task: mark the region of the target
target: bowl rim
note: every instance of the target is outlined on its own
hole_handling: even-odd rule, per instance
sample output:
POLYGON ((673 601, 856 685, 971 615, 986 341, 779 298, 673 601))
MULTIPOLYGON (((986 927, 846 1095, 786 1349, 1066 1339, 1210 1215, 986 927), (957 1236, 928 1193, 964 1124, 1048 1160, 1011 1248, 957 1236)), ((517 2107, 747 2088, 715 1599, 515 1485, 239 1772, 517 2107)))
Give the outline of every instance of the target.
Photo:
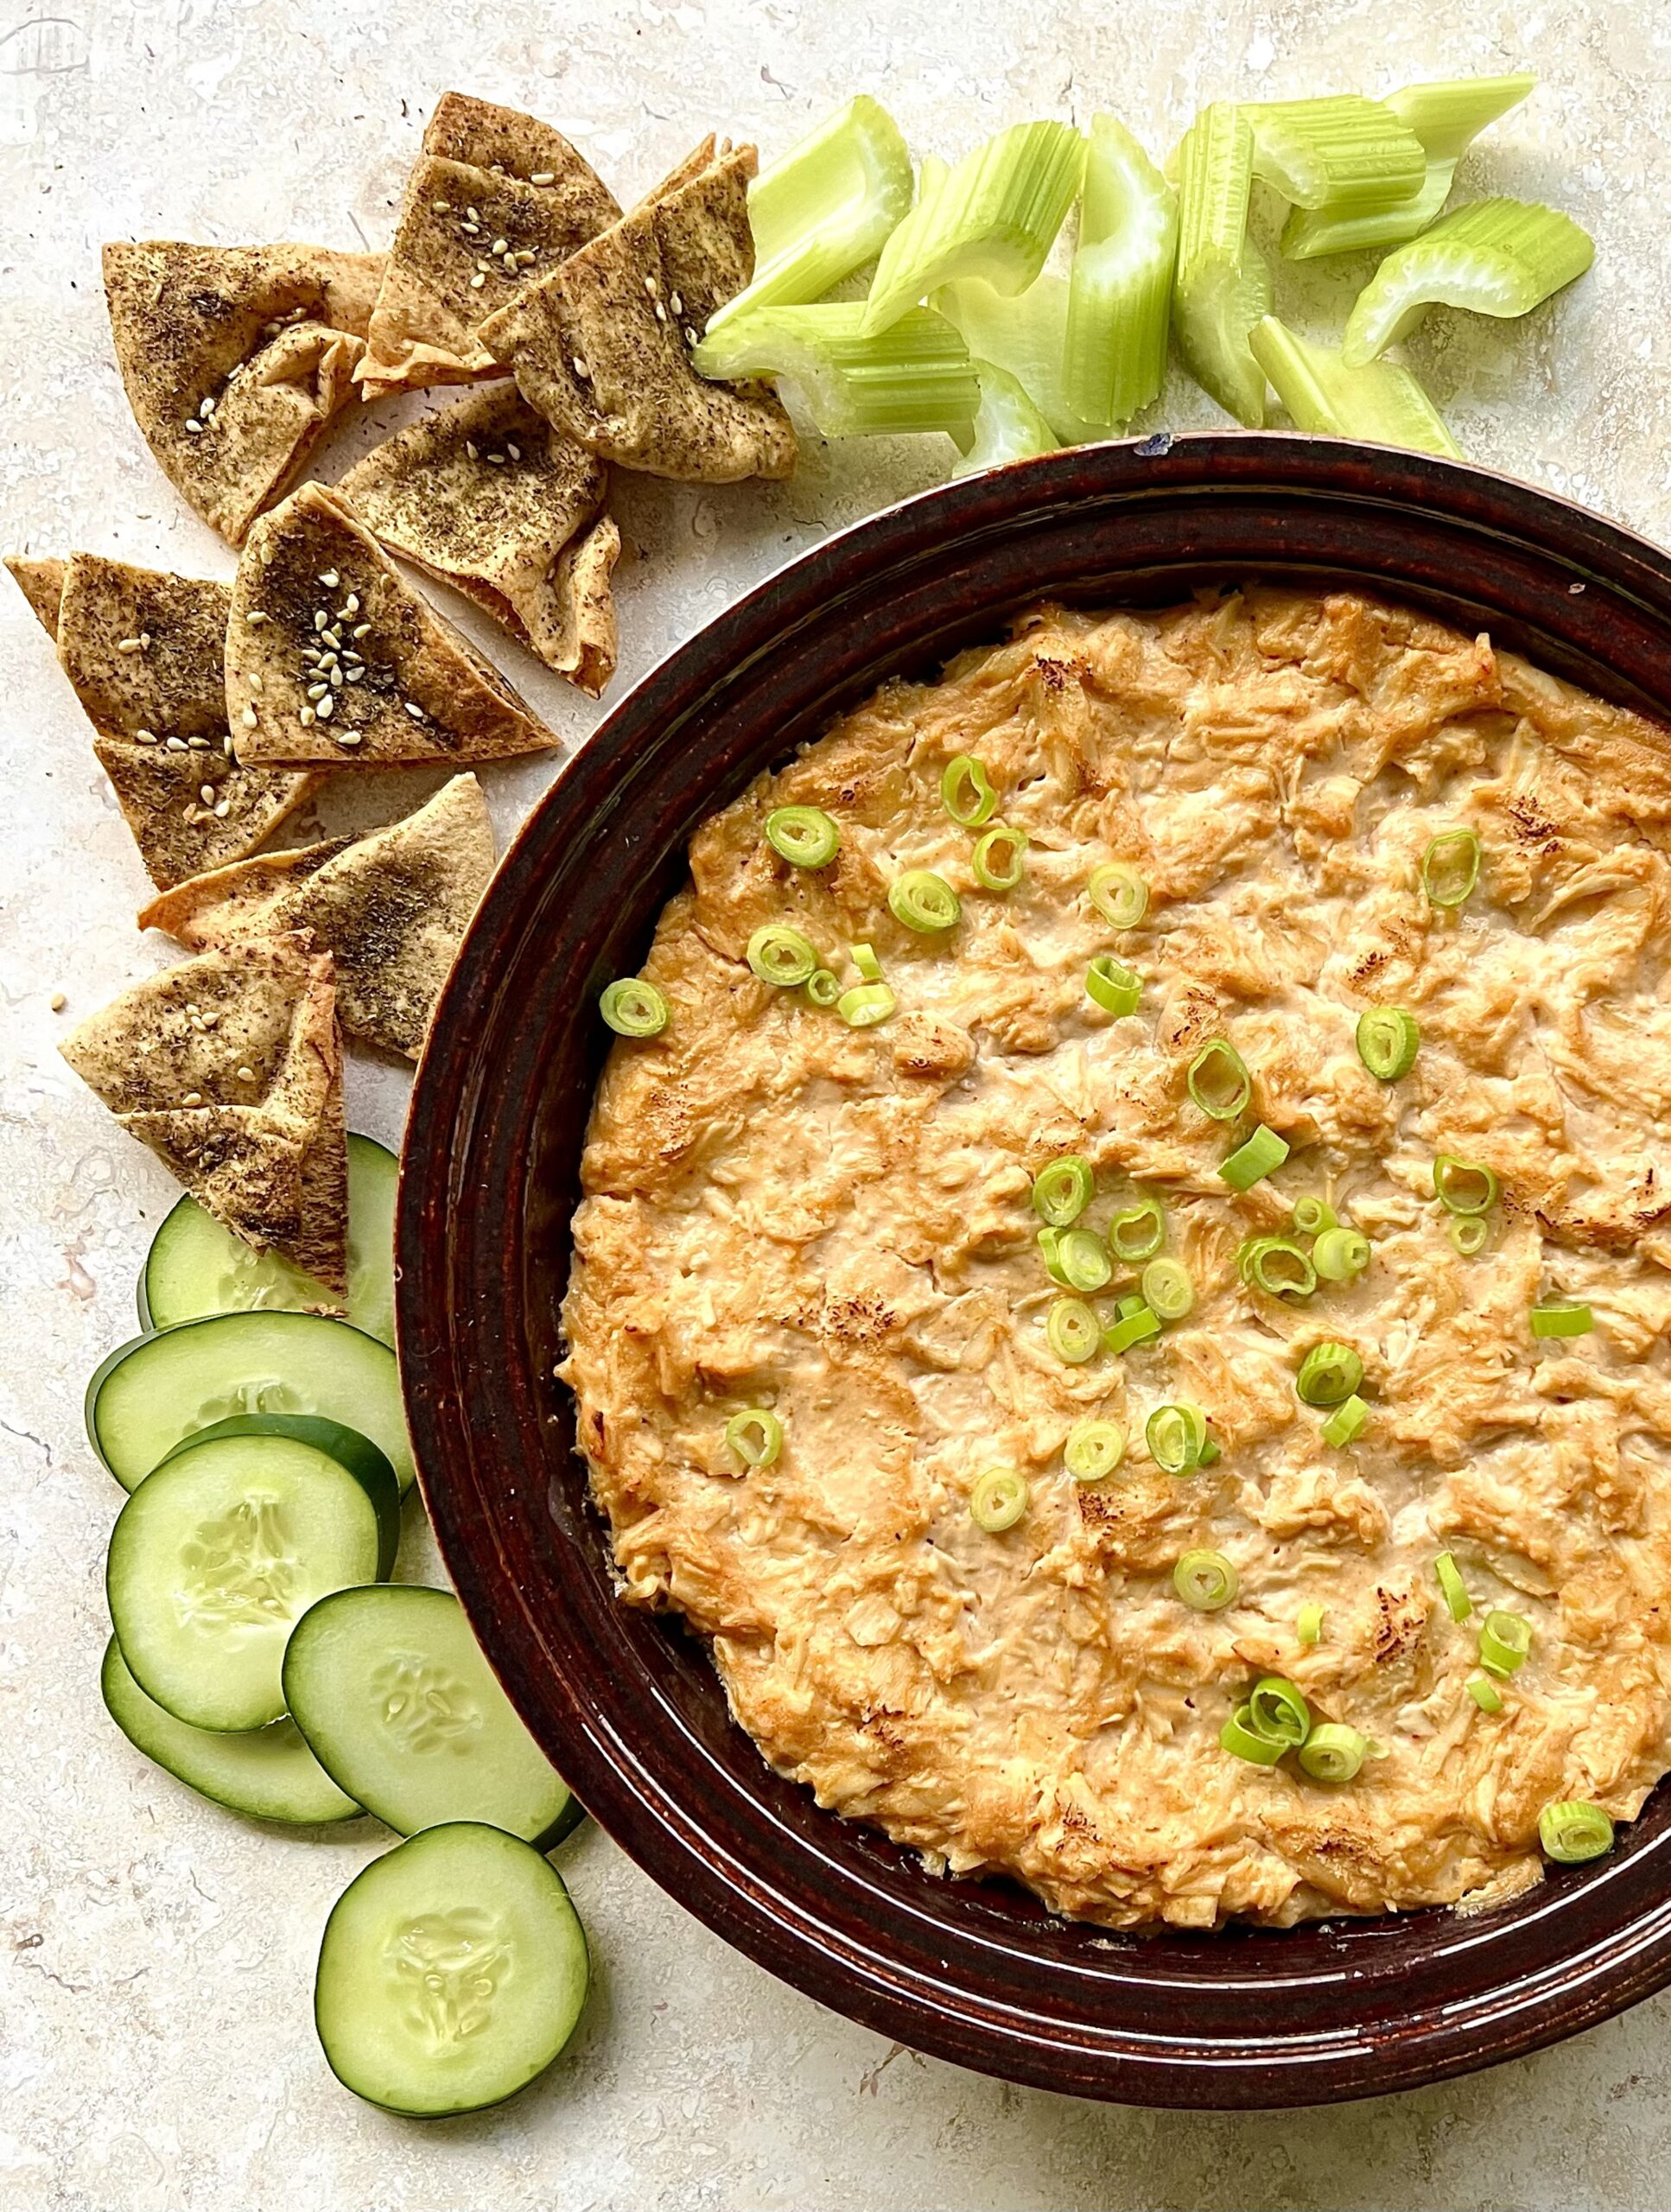
MULTIPOLYGON (((958 1974, 899 1964, 900 1925, 878 1926, 799 1866, 800 1840, 761 1802, 744 1847, 712 1832, 699 1796, 718 1770, 714 1753, 667 1704, 683 1763, 666 1770, 587 1687, 546 1677, 533 1593, 504 1535, 504 1510, 538 1513, 546 1494, 500 1450, 503 1408, 466 1350, 513 1313, 525 1241, 531 1131, 486 1140, 497 1071, 483 1064, 483 1032, 505 992, 510 950, 529 957, 533 913, 575 819, 598 834, 610 823, 613 791, 658 728, 674 725, 748 671, 786 634, 816 628, 861 573, 870 587, 944 544, 994 541, 1065 499, 1184 504, 1202 494, 1365 502, 1406 516, 1429 511, 1479 541, 1515 547, 1599 621, 1605 612, 1665 642, 1663 680, 1620 679, 1613 692, 1671 715, 1671 559, 1646 540, 1560 495, 1472 465, 1351 442, 1283 434, 1204 431, 1121 440, 1045 456, 929 489, 857 522, 784 563, 657 661, 562 767, 509 846, 448 976, 420 1064, 402 1154, 397 1226, 397 1343, 419 1478, 442 1556, 485 1651, 529 1726, 608 1832, 658 1884, 729 1942, 804 1993, 910 2047, 1029 2085, 1140 2104, 1253 2109, 1342 2100, 1435 2081, 1522 2054, 1600 2021, 1671 1981, 1671 1826, 1512 1908, 1512 1926, 1541 1936, 1535 1962, 1475 1992, 1461 2008, 1435 2003, 1396 2019, 1397 1993, 1360 1942, 1363 1922, 1342 1929, 1335 1982, 1361 1982, 1386 2015, 1361 2034, 1251 2036, 1105 2025, 1082 2008, 1070 2019, 975 1980, 981 1929, 969 1933, 958 1974)), ((1168 1931, 1150 1942, 1210 1948, 1180 1981, 1215 2005, 1290 1986, 1271 1948, 1288 1933, 1192 1937, 1168 1931)), ((1501 1934, 1507 1908, 1470 1922, 1452 1917, 1422 1955, 1457 1965, 1501 1934)), ((524 1442, 550 1425, 512 1363, 524 1442)), ((1206 556, 1198 565, 1240 578, 1249 562, 1206 556)), ((1161 1991, 1127 1952, 1131 1986, 1161 1991)), ((1383 587, 1393 600, 1420 598, 1406 582, 1383 587)), ((903 1923, 913 1912, 879 1881, 903 1923)), ((1109 1932, 1067 1923, 1093 1945, 1109 1932)))

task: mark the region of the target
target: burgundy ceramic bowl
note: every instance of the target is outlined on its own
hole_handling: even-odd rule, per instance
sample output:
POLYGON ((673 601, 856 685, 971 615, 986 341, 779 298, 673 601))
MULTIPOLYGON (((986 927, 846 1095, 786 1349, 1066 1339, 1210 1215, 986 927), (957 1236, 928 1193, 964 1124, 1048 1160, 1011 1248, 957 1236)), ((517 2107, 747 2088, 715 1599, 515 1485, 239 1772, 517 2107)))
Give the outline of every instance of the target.
POLYGON ((526 1722, 602 1825, 677 1900, 796 1987, 911 2047, 1021 2082, 1129 2102, 1223 2107, 1294 2105, 1387 2091, 1488 2064, 1589 2026, 1671 1980, 1671 1791, 1661 1789, 1611 1857, 1474 1920, 1436 1911, 1276 1931, 1122 1936, 1052 1918, 1014 1886, 937 1879, 880 1836, 818 1809, 808 1791, 775 1777, 729 1715, 702 1649, 677 1626, 616 1601, 603 1527, 589 1503, 567 1394, 552 1380, 583 1128, 607 1037, 594 1008, 603 982, 638 966, 697 823, 886 676, 926 673, 1042 594, 1098 606, 1172 602, 1198 586, 1255 577, 1361 586, 1481 628, 1591 689, 1671 718, 1671 562, 1654 547, 1546 493, 1457 464, 1326 440, 1217 433, 1071 450, 936 490, 848 531, 792 563, 671 654, 613 714, 556 782, 501 866, 452 974, 418 1077, 403 1165, 398 1226, 400 1358, 420 1477, 444 1555, 477 1632, 526 1722))

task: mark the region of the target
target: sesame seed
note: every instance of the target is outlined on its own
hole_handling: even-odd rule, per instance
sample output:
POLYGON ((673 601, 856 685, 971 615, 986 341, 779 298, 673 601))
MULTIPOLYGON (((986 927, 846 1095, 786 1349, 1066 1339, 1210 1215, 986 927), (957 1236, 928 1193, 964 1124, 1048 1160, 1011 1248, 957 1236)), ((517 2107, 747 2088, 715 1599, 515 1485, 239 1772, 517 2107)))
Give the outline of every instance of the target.
POLYGON ((340 647, 342 642, 340 625, 333 625, 325 633, 332 645, 340 647))
POLYGON ((314 623, 315 632, 322 632, 327 628, 329 618, 327 611, 322 608, 316 610, 314 623))
POLYGON ((331 693, 327 690, 318 701, 315 712, 319 720, 322 721, 329 719, 334 712, 335 701, 331 693))
POLYGON ((350 593, 345 601, 342 612, 344 618, 351 617, 359 611, 360 601, 357 594, 350 593))
POLYGON ((473 441, 467 440, 466 444, 467 457, 474 461, 480 458, 479 448, 473 441))
POLYGON ((245 616, 245 622, 250 626, 258 626, 268 622, 271 618, 266 612, 259 610, 250 610, 245 616))
POLYGON ((251 1083, 256 1079, 254 1071, 246 1065, 240 1065, 236 1071, 239 1079, 251 1083))
POLYGON ((250 689, 257 692, 263 688, 264 679, 260 671, 245 671, 245 680, 250 689))
POLYGON ((363 664, 349 668, 346 672, 347 683, 356 683, 361 680, 365 673, 365 669, 363 664))
POLYGON ((482 289, 485 284, 485 276, 479 270, 470 280, 471 289, 482 289))
POLYGON ((244 727, 253 730, 259 726, 256 709, 251 705, 244 709, 241 719, 244 727))
POLYGON ((584 380, 589 379, 589 366, 586 359, 582 357, 577 355, 572 358, 572 366, 576 378, 584 380))
POLYGON ((303 727, 310 727, 314 723, 315 715, 313 707, 304 704, 299 711, 299 720, 303 727))
MULTIPOLYGON (((225 820, 229 815, 231 807, 231 799, 223 798, 215 804, 212 811, 217 818, 225 820)), ((208 1026, 206 1016, 205 1027, 208 1026)))
POLYGON ((118 640, 117 650, 120 654, 128 655, 137 653, 143 649, 143 640, 138 635, 118 640))
POLYGON ((229 731, 223 741, 223 752, 229 758, 233 757, 234 747, 232 735, 229 731))
POLYGON ((207 737, 200 735, 191 735, 186 741, 187 748, 195 751, 206 750, 210 749, 210 741, 207 737))
POLYGON ((340 666, 334 666, 330 672, 330 683, 334 688, 340 689, 344 682, 343 672, 340 666))
POLYGON ((478 209, 473 206, 467 206, 466 211, 467 219, 472 222, 478 222, 480 219, 478 209))
POLYGON ((359 624, 353 628, 352 634, 357 638, 363 637, 368 634, 372 626, 368 622, 359 624))
POLYGON ((50 1001, 50 1010, 55 1013, 63 1012, 67 1003, 67 995, 60 990, 53 994, 50 1001))
POLYGON ((521 457, 521 452, 519 447, 514 442, 507 441, 505 449, 506 453, 512 461, 519 461, 521 457))
POLYGON ((182 1103, 186 1107, 198 1107, 203 1103, 202 1095, 194 1090, 185 1094, 182 1103))
POLYGON ((683 316, 684 310, 681 295, 675 289, 670 296, 670 302, 672 313, 677 316, 683 316))
POLYGON ((311 684, 308 687, 306 695, 308 700, 316 702, 323 696, 328 686, 322 682, 311 684))
POLYGON ((198 810, 194 803, 188 804, 181 810, 181 819, 188 825, 194 825, 198 818, 198 810))
POLYGON ((410 700, 402 702, 405 710, 409 715, 420 721, 424 719, 423 709, 410 700))
POLYGON ((217 402, 213 396, 206 396, 201 402, 198 410, 200 418, 205 421, 209 420, 214 414, 217 402))
POLYGON ((196 1018, 200 1014, 201 1009, 199 1002, 193 1001, 187 1001, 185 1004, 185 1011, 188 1017, 196 1018))
POLYGON ((438 200, 432 202, 432 212, 439 213, 445 213, 450 211, 450 203, 443 200, 438 200))
POLYGON ((206 805, 213 802, 215 796, 214 785, 206 782, 200 787, 199 797, 202 803, 206 805))
POLYGON ((538 187, 549 186, 555 181, 555 173, 548 170, 531 174, 529 181, 533 185, 538 187))
POLYGON ((656 296, 657 286, 654 276, 645 274, 642 280, 646 293, 652 298, 656 296))
POLYGON ((166 748, 174 751, 184 751, 187 749, 186 741, 176 735, 170 734, 166 741, 166 748))
POLYGON ((334 569, 318 573, 317 581, 328 588, 336 588, 340 582, 339 572, 334 569))
POLYGON ((501 454, 491 454, 485 457, 490 466, 501 467, 505 464, 505 455, 501 454))
POLYGON ((659 321, 664 323, 668 321, 667 310, 664 303, 658 301, 655 303, 655 312, 656 319, 659 321))
POLYGON ((694 348, 701 343, 701 335, 694 327, 687 326, 684 334, 689 345, 694 348))
POLYGON ((490 248, 490 252, 496 256, 505 254, 509 249, 508 240, 502 236, 494 240, 490 248))
POLYGON ((202 428, 201 423, 194 417, 188 417, 185 420, 184 428, 187 433, 194 435, 200 435, 202 428))
POLYGON ((343 747, 347 748, 359 746, 362 741, 362 736, 359 733, 344 729, 335 733, 339 745, 343 747))
POLYGON ((138 728, 134 734, 135 741, 142 744, 155 745, 158 742, 156 734, 146 728, 138 728))

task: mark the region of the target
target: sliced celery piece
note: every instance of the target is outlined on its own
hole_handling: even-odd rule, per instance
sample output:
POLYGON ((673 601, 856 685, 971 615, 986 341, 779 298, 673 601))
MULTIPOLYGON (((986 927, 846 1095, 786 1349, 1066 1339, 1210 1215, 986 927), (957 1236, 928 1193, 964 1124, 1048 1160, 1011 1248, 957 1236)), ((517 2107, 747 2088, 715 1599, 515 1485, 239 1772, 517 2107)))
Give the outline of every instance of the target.
POLYGON ((913 308, 879 336, 862 335, 866 304, 854 302, 763 308, 704 337, 691 356, 698 374, 721 380, 769 374, 791 385, 817 429, 826 436, 949 431, 975 420, 982 394, 966 346, 956 327, 943 316, 925 308, 913 308))
POLYGON ((1259 428, 1264 421, 1266 379, 1248 344, 1248 333, 1272 305, 1270 275, 1261 255, 1245 236, 1254 157, 1253 132, 1244 113, 1232 104, 1216 103, 1200 111, 1175 151, 1179 231, 1172 321, 1185 363, 1191 376, 1232 416, 1248 428, 1259 428))
POLYGON ((1091 121, 1078 239, 1070 276, 1063 379, 1066 401, 1077 415, 1103 428, 1126 422, 1157 396, 1164 381, 1172 288, 1177 255, 1178 219, 1175 194, 1132 134, 1111 114, 1097 114, 1091 121))
POLYGON ((977 358, 971 362, 981 390, 981 405, 972 425, 951 432, 963 456, 953 474, 960 477, 1012 461, 1056 450, 1059 443, 1050 425, 1013 374, 977 358))
POLYGON ((760 175, 748 192, 748 211, 756 257, 754 280, 709 318, 709 332, 761 307, 810 303, 876 255, 912 205, 913 181, 910 153, 896 124, 876 99, 860 94, 760 175))
POLYGON ((1385 105, 1417 135, 1429 160, 1456 162, 1465 152, 1477 134, 1526 98, 1537 81, 1529 73, 1520 73, 1501 76, 1425 82, 1405 87, 1386 97, 1385 105))
POLYGON ((1003 297, 982 278, 969 278, 942 287, 932 296, 931 305, 950 320, 963 334, 971 355, 1006 372, 1020 384, 1063 444, 1090 443, 1104 434, 1100 427, 1075 414, 1068 402, 1064 378, 1071 287, 1068 280, 1048 272, 1017 296, 1003 297))
POLYGON ((1422 187, 1414 194, 1383 207, 1355 208, 1342 214, 1325 207, 1315 210, 1293 208, 1283 226, 1280 242, 1284 258, 1299 261, 1357 250, 1387 247, 1408 241, 1426 229, 1438 217, 1450 192, 1457 164, 1454 161, 1429 161, 1422 187))
POLYGON ((1242 109, 1253 133, 1253 173, 1296 207, 1344 209, 1405 199, 1421 188, 1427 159, 1419 137, 1386 105, 1355 94, 1312 99, 1245 105, 1242 109))
POLYGON ((1336 351, 1308 342, 1269 315, 1253 329, 1251 348, 1293 423, 1299 429, 1461 458, 1460 451, 1421 385, 1409 370, 1391 362, 1376 361, 1358 368, 1345 368, 1336 351))
POLYGON ((1500 318, 1522 315, 1588 270, 1594 257, 1593 240, 1570 218, 1545 206, 1494 197, 1463 207, 1387 257, 1354 304, 1342 340, 1342 358, 1348 367, 1362 366, 1414 329, 1433 304, 1449 305, 1500 318))
POLYGON ((1014 125, 984 143, 923 194, 883 247, 867 304, 864 335, 883 331, 935 288, 956 278, 981 276, 1005 296, 1021 292, 1035 280, 1079 188, 1086 142, 1071 125, 1049 121, 1014 125))

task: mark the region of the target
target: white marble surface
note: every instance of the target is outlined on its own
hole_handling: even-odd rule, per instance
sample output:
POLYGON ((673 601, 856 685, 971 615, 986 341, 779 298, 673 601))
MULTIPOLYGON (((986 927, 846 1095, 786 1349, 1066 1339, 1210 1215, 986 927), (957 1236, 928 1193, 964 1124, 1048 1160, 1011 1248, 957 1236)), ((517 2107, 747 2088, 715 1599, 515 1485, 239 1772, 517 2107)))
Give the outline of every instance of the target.
MULTIPOLYGON (((592 1828, 560 1853, 594 1942, 599 1987, 582 2031, 553 2074, 504 2111, 425 2128, 359 2107, 327 2074, 308 2018, 312 1957, 330 1901, 381 1842, 368 1828, 303 1841, 222 1815, 144 1766, 108 1725, 98 1699, 104 1543, 117 1499, 80 1433, 85 1376, 132 1328, 132 1281, 171 1185, 71 1078, 52 1048, 63 1027, 168 954, 131 927, 143 880, 67 691, 20 600, 0 598, 0 2206, 6 2212, 529 2212, 537 2208, 1161 2208, 1658 2207, 1671 2196, 1671 1994, 1562 2049, 1468 2082, 1344 2111, 1249 2118, 1149 2115, 1012 2090, 900 2051, 781 1987, 693 1923, 592 1828)), ((1533 66, 1544 86, 1474 162, 1471 182, 1557 199, 1596 232, 1599 266, 1574 295, 1516 327, 1438 318, 1414 350, 1470 451, 1662 537, 1671 524, 1671 413, 1666 404, 1671 18, 1654 5, 1306 1, 848 0, 842 4, 506 0, 0 0, 0 548, 94 550, 223 575, 232 556, 175 499, 130 423, 110 355, 97 282, 98 242, 120 234, 381 245, 429 103, 449 85, 531 107, 574 136, 622 194, 653 180, 709 127, 757 136, 769 156, 855 89, 878 92, 919 148, 949 154, 1005 121, 1116 107, 1160 150, 1204 98, 1391 86, 1413 77, 1533 66)), ((791 486, 705 492, 636 483, 623 493, 622 688, 748 582, 829 530, 944 473, 949 446, 811 454, 791 486)), ((506 666, 575 742, 599 714, 506 647, 506 666)), ((356 1063, 350 1116, 392 1138, 403 1108, 399 1078, 356 1063)), ((490 778, 501 829, 511 827, 550 772, 530 763, 490 778)), ((1324 329, 1364 270, 1312 278, 1293 308, 1324 329)), ((1210 405, 1175 388, 1150 420, 1209 422, 1210 405)), ((362 424, 327 453, 329 474, 364 448, 362 424)))

